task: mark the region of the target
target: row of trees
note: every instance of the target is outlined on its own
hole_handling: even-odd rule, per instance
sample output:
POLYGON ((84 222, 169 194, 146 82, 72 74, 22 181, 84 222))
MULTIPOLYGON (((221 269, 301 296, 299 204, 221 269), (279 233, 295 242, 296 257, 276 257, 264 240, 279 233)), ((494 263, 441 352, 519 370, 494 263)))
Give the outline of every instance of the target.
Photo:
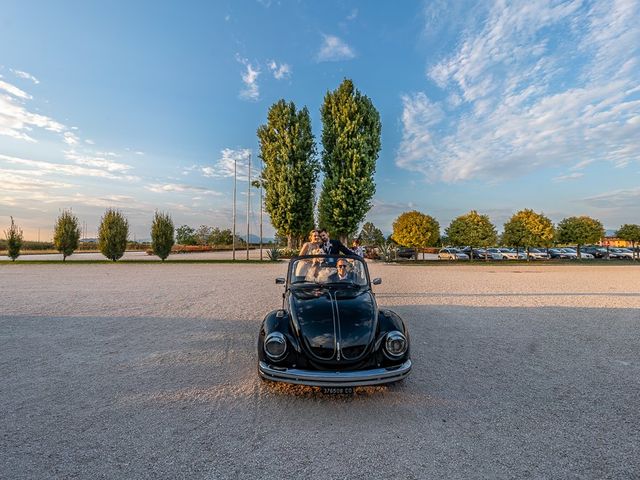
MULTIPOLYGON (((198 245, 225 246, 233 244, 233 235, 231 229, 221 229, 217 227, 211 227, 206 225, 202 225, 195 229, 187 225, 182 225, 176 229, 176 243, 182 245, 198 245)), ((246 242, 236 234, 235 244, 242 246, 246 242)))
MULTIPOLYGON (((600 221, 587 216, 569 217, 561 220, 556 227, 547 216, 527 208, 514 214, 504 225, 504 232, 499 238, 495 227, 487 215, 483 215, 474 210, 455 218, 445 230, 445 237, 440 237, 440 226, 437 220, 430 216, 417 211, 404 212, 393 222, 393 232, 390 239, 400 245, 415 248, 433 247, 444 244, 461 245, 476 247, 488 247, 499 243, 516 248, 539 247, 549 247, 556 243, 577 245, 578 254, 582 245, 596 243, 604 237, 605 231, 600 221)), ((366 245, 383 245, 386 241, 382 232, 369 222, 364 224, 360 234, 361 241, 366 245)), ((625 224, 615 233, 619 238, 630 241, 635 249, 635 245, 640 243, 640 225, 632 224, 625 224)))
POLYGON ((319 225, 345 241, 347 236, 353 235, 369 210, 375 190, 373 177, 380 148, 381 124, 379 114, 370 99, 358 91, 351 80, 345 79, 337 89, 326 94, 321 108, 322 130, 322 155, 319 163, 308 108, 297 110, 295 104, 282 99, 271 106, 267 116, 267 123, 258 128, 257 133, 264 167, 258 182, 265 190, 265 208, 278 235, 287 238, 288 247, 293 248, 315 225, 316 182, 321 171, 324 177, 317 207, 319 225))
MULTIPOLYGON (((98 232, 98 248, 105 257, 115 262, 122 257, 127 246, 129 231, 128 221, 121 212, 114 209, 107 209, 101 220, 98 232)), ((70 210, 65 210, 58 216, 54 229, 54 246, 63 256, 63 262, 78 249, 81 232, 78 219, 70 210)), ((167 258, 174 244, 174 225, 170 216, 166 213, 156 212, 151 227, 152 250, 163 261, 167 258)), ((23 239, 23 232, 14 222, 11 216, 11 227, 5 233, 8 249, 8 256, 14 261, 19 257, 23 239)))

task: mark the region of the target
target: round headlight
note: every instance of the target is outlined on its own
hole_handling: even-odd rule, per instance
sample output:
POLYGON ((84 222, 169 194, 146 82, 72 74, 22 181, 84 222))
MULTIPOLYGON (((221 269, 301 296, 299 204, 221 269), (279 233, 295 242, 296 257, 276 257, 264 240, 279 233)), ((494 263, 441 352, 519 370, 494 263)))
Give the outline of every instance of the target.
POLYGON ((287 345, 286 340, 283 334, 279 332, 273 332, 267 336, 264 342, 264 350, 268 357, 273 360, 278 360, 282 359, 285 355, 287 350, 287 345))
POLYGON ((397 331, 392 331, 387 334, 385 344, 385 352, 390 356, 394 358, 400 357, 406 352, 407 348, 407 341, 405 336, 401 332, 397 331))

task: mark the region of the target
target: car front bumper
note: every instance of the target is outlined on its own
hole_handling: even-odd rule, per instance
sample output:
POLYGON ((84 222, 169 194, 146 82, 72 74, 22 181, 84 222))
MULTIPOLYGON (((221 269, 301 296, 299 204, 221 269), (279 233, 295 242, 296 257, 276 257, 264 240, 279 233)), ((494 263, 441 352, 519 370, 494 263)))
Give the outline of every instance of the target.
POLYGON ((317 371, 275 367, 269 365, 264 362, 259 361, 259 373, 262 378, 273 381, 311 386, 328 387, 343 386, 347 387, 381 385, 402 380, 408 376, 412 367, 412 360, 406 360, 403 364, 393 367, 354 371, 317 371))

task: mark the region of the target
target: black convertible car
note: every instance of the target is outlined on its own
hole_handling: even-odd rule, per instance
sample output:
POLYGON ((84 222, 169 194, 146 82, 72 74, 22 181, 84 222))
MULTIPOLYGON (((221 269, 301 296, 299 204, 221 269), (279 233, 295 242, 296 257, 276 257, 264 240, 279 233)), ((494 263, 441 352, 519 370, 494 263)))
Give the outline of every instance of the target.
POLYGON ((283 307, 268 314, 262 322, 258 342, 259 374, 264 379, 279 382, 334 388, 377 385, 400 381, 409 375, 412 366, 409 350, 409 335, 402 319, 392 311, 378 308, 371 286, 382 283, 380 279, 370 280, 366 263, 358 256, 300 256, 290 260, 287 278, 277 278, 275 283, 284 284, 283 307))

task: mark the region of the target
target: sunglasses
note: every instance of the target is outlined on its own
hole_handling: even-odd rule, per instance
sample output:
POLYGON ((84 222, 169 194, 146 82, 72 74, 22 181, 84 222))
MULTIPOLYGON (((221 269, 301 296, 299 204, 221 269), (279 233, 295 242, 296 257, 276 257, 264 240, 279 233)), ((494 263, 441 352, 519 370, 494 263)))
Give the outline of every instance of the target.
POLYGON ((338 265, 337 264, 337 268, 346 268, 346 265, 342 264, 338 265))

